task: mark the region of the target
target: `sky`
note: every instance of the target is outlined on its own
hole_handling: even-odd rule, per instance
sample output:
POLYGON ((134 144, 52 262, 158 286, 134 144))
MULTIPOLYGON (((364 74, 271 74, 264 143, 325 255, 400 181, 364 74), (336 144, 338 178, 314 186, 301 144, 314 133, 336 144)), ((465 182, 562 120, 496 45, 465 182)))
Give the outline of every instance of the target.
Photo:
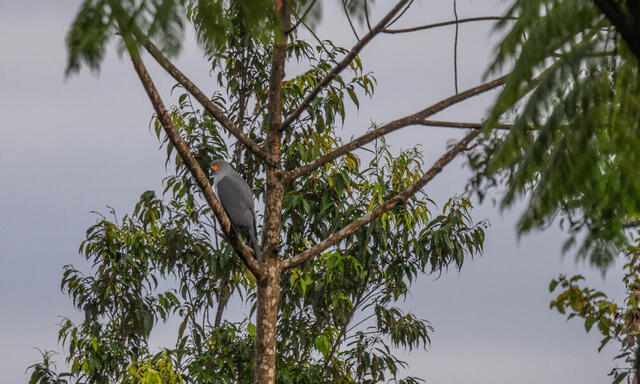
MULTIPOLYGON (((0 161, 0 383, 27 383, 26 368, 39 360, 38 349, 63 351, 56 338, 60 316, 79 317, 60 288, 62 269, 67 263, 87 268, 77 250, 87 228, 97 220, 93 211, 107 212, 110 206, 120 213, 130 212, 141 193, 150 189, 159 191, 165 173, 163 153, 148 126, 153 111, 128 61, 111 48, 99 74, 87 72, 65 79, 65 35, 80 1, 0 0, 0 127, 2 147, 0 161)), ((585 334, 583 325, 549 310, 548 282, 560 273, 586 275, 590 285, 619 298, 623 295, 618 264, 605 275, 559 251, 566 236, 557 226, 518 239, 514 226, 523 204, 503 212, 488 201, 474 208, 473 217, 491 222, 483 255, 467 262, 460 272, 450 271, 439 278, 426 275, 415 284, 403 307, 430 321, 435 329, 429 350, 404 354, 411 365, 407 372, 435 384, 514 384, 576 382, 587 384, 607 382, 615 347, 597 354, 598 334, 585 334)), ((373 71, 379 83, 373 100, 361 100, 361 110, 350 109, 343 133, 346 138, 365 130, 371 121, 382 122, 415 112, 453 93, 453 27, 405 35, 383 35, 366 47, 361 56, 366 69, 373 71)), ((480 84, 498 39, 490 24, 466 24, 460 27, 459 62, 460 90, 480 84)), ((463 132, 449 129, 417 127, 394 132, 388 141, 398 149, 419 144, 428 164, 438 157, 451 139, 460 138, 463 132)), ((470 175, 462 161, 454 162, 424 190, 440 204, 450 196, 461 194, 470 175)), ((412 26, 447 20, 453 16, 450 0, 418 1, 397 26, 412 26)), ((214 81, 190 33, 176 64, 206 90, 213 90, 214 81)), ((317 33, 349 48, 355 40, 334 1, 324 0, 325 15, 317 33)), ((494 93, 468 101, 439 115, 437 119, 478 122, 485 115, 494 93)), ((458 0, 459 17, 498 15, 506 4, 498 0, 458 0)), ((161 92, 167 97, 174 82, 154 66, 149 66, 161 92)), ((390 6, 391 0, 377 0, 374 18, 390 6)), ((152 336, 158 345, 172 336, 161 329, 152 336)))

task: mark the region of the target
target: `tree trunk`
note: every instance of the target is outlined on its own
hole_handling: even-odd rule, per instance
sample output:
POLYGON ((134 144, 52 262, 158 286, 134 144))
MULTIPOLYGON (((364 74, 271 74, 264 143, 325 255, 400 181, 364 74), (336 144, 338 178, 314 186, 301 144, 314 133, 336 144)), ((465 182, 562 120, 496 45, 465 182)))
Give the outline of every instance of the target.
POLYGON ((254 378, 254 384, 275 384, 276 372, 276 352, 277 320, 280 298, 280 272, 274 259, 272 259, 266 262, 270 264, 267 270, 267 277, 257 282, 257 306, 256 329, 256 355, 254 378))
POLYGON ((277 320, 279 309, 281 272, 279 254, 280 232, 282 205, 282 201, 284 194, 284 174, 281 163, 281 131, 283 115, 282 97, 286 58, 286 51, 288 36, 286 32, 290 27, 289 0, 276 0, 276 6, 280 19, 280 26, 274 37, 274 41, 268 99, 269 115, 269 126, 265 146, 272 162, 266 170, 265 212, 264 219, 262 252, 264 260, 265 274, 257 281, 257 294, 256 337, 254 384, 276 384, 276 354, 277 320))

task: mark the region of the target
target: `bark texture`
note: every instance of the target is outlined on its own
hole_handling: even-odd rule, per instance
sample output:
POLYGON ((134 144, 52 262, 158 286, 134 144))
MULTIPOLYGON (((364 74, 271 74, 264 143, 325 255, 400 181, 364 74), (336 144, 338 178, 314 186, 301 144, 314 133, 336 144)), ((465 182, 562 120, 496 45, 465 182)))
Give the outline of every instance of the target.
POLYGON ((258 282, 257 289, 256 354, 254 382, 258 384, 274 384, 276 377, 276 356, 277 320, 280 298, 280 272, 277 266, 277 260, 270 259, 265 261, 271 265, 267 267, 267 277, 258 282))
POLYGON ((280 231, 282 204, 284 193, 283 171, 281 166, 282 114, 283 83, 285 74, 286 52, 288 37, 286 32, 290 27, 290 4, 288 0, 283 0, 276 4, 280 23, 279 28, 274 37, 274 46, 272 54, 268 101, 269 113, 269 122, 265 148, 270 151, 269 156, 270 162, 267 166, 266 173, 265 210, 263 233, 263 255, 266 273, 264 278, 258 281, 257 293, 256 340, 254 383, 259 384, 275 384, 276 372, 276 358, 277 318, 279 309, 280 293, 280 280, 279 253, 280 231))

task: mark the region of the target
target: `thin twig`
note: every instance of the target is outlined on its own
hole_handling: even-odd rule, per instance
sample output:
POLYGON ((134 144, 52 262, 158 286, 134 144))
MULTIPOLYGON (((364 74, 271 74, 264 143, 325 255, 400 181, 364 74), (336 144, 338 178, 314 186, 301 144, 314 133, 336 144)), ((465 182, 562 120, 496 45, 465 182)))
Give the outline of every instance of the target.
POLYGON ((348 22, 353 33, 357 40, 360 41, 360 39, 354 26, 346 6, 346 2, 347 1, 343 0, 341 2, 343 6, 343 9, 347 18, 348 22))
POLYGON ((453 9, 455 20, 455 27, 454 50, 454 79, 455 91, 456 95, 459 91, 458 84, 458 48, 459 28, 459 24, 460 26, 457 10, 457 0, 453 0, 453 9))
POLYGON ((515 17, 490 16, 483 17, 479 17, 467 18, 442 22, 420 26, 398 29, 385 29, 381 32, 388 34, 395 34, 406 33, 430 29, 452 25, 455 25, 472 22, 487 21, 514 20, 518 19, 515 17))
MULTIPOLYGON (((302 24, 307 30, 316 40, 319 44, 319 45, 327 54, 329 59, 331 59, 334 63, 336 62, 334 57, 332 53, 328 50, 323 42, 315 32, 304 22, 302 22, 302 24)), ((294 12, 294 16, 298 17, 294 12)))
MULTIPOLYGON (((484 123, 477 123, 459 122, 443 121, 425 120, 416 123, 416 125, 428 126, 435 127, 441 127, 463 129, 484 129, 484 123)), ((512 124, 501 124, 493 128, 495 129, 508 130, 512 128, 512 124)))
MULTIPOLYGON (((363 299, 363 296, 365 292, 365 288, 363 288, 359 293, 354 305, 353 306, 348 317, 348 320, 344 322, 342 326, 338 335, 335 340, 332 344, 329 354, 325 357, 325 361, 323 365, 322 371, 326 371, 328 365, 332 359, 337 350, 342 343, 345 336, 347 332, 347 328, 363 299)), ((368 271, 367 273, 362 287, 366 287, 371 275, 368 271)))
POLYGON ((393 20, 389 22, 386 27, 389 27, 396 23, 409 9, 413 3, 414 1, 415 0, 411 0, 404 10, 401 11, 393 20))
POLYGON ((366 23, 368 28, 368 31, 371 32, 372 28, 371 26, 369 14, 368 7, 368 0, 364 0, 364 6, 366 23))
MULTIPOLYGON (((312 2, 305 11, 298 19, 296 23, 296 24, 286 31, 284 32, 287 34, 291 33, 293 31, 302 23, 317 1, 318 0, 313 0, 312 2)), ((293 10, 292 11, 296 16, 297 18, 297 13, 293 10)))

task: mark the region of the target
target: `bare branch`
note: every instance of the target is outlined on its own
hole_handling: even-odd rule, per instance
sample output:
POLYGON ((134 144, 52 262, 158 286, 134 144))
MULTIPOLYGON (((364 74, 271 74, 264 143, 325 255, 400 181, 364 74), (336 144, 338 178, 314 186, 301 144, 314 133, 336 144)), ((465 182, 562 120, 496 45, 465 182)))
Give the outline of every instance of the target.
POLYGON ((314 99, 336 76, 342 72, 368 43, 385 28, 390 19, 403 8, 403 6, 411 0, 400 0, 381 20, 371 31, 364 36, 358 42, 340 62, 328 72, 326 76, 315 86, 301 103, 295 110, 291 112, 282 125, 283 130, 290 126, 293 121, 296 120, 314 99))
POLYGON ((507 20, 517 20, 517 17, 490 16, 480 17, 466 18, 437 23, 414 27, 409 28, 395 29, 385 29, 381 32, 388 34, 395 34, 406 33, 430 29, 452 25, 457 25, 465 23, 483 21, 489 21, 496 20, 494 21, 507 20))
POLYGON ((281 267, 284 270, 295 267, 309 260, 326 249, 336 244, 346 237, 356 232, 364 226, 376 219, 384 213, 405 202, 441 172, 443 168, 447 165, 460 153, 466 150, 468 146, 482 131, 479 129, 474 129, 436 161, 430 169, 415 183, 408 187, 403 191, 344 227, 316 245, 289 259, 282 262, 281 267))
POLYGON ((640 219, 630 219, 623 222, 622 225, 623 228, 628 229, 635 228, 640 226, 640 219))
MULTIPOLYGON (((297 21, 295 25, 290 28, 284 33, 289 34, 293 31, 296 30, 299 25, 304 22, 304 20, 313 7, 314 7, 317 0, 313 0, 312 2, 307 8, 301 16, 297 17, 297 21)), ((297 14, 293 9, 292 12, 293 13, 297 16, 297 14)))
POLYGON ((343 8, 345 14, 351 29, 353 33, 356 38, 356 40, 360 41, 360 39, 355 28, 348 11, 346 5, 346 0, 341 0, 341 1, 343 8))
POLYGON ((395 120, 365 134, 311 162, 287 173, 286 178, 290 181, 342 156, 382 136, 402 128, 413 125, 420 124, 425 125, 423 120, 453 105, 470 98, 479 95, 504 84, 507 75, 450 97, 414 114, 395 120))
POLYGON ((371 31, 372 29, 370 20, 369 16, 368 5, 368 0, 364 0, 364 6, 365 18, 368 30, 371 31))
MULTIPOLYGON (((460 129, 480 129, 484 128, 484 123, 453 122, 449 121, 443 121, 425 120, 416 123, 416 125, 435 127, 457 128, 460 129)), ((501 124, 493 128, 495 129, 508 130, 512 128, 512 124, 501 124)))
POLYGON ((387 24, 387 27, 390 27, 400 20, 404 14, 408 11, 414 2, 414 0, 411 0, 403 10, 392 20, 387 24))
POLYGON ((453 11, 455 19, 455 27, 454 50, 454 57, 453 61, 454 67, 454 84, 455 94, 459 93, 458 80, 458 52, 459 30, 459 24, 460 26, 459 19, 457 9, 457 1, 453 0, 453 11))
POLYGON ((226 116, 222 110, 218 107, 188 78, 174 65, 167 58, 142 32, 134 28, 134 34, 136 38, 159 64, 179 83, 191 94, 195 97, 202 106, 228 131, 257 156, 271 165, 272 162, 265 150, 243 132, 235 123, 226 116))
POLYGON ((256 260, 251 249, 243 244, 237 236, 232 230, 230 221, 223 207, 215 195, 207 178, 204 172, 193 155, 187 144, 183 141, 172 122, 170 114, 166 109, 162 100, 145 66, 137 52, 129 51, 133 65, 144 88, 168 137, 179 153, 182 160, 191 173, 203 194, 208 204, 215 214, 231 244, 252 273, 259 278, 263 275, 262 269, 256 260))
MULTIPOLYGON (((298 19, 309 33, 315 38, 319 45, 324 51, 327 55, 327 57, 335 63, 336 63, 336 61, 332 54, 326 47, 326 45, 314 31, 303 21, 299 19, 298 19)), ((293 15, 297 18, 299 17, 295 15, 293 15)))

